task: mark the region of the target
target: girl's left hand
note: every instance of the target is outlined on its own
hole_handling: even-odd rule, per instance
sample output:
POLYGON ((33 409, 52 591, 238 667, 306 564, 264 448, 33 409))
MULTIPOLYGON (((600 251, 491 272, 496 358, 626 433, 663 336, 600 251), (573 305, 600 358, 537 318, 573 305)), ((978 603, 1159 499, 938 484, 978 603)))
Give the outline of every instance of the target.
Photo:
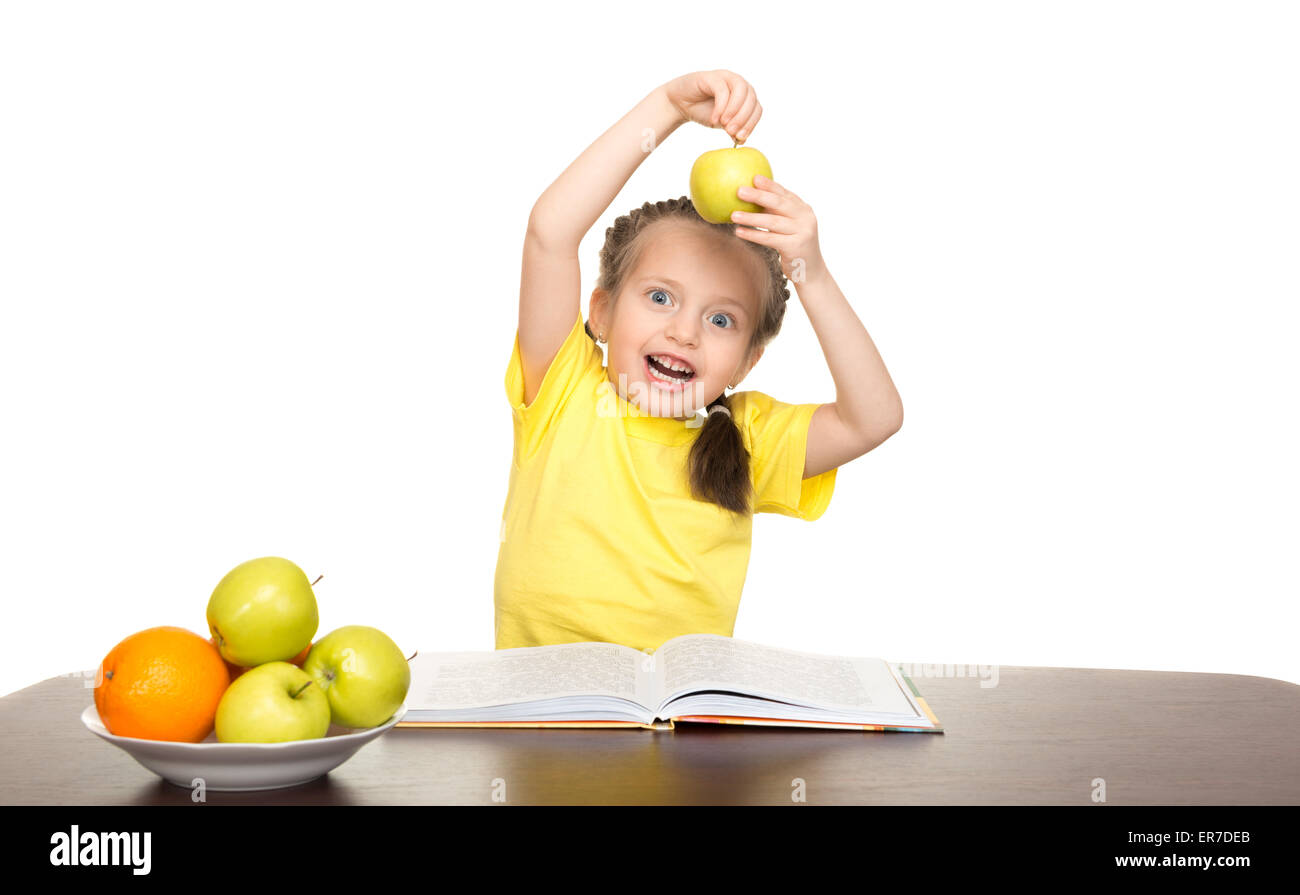
POLYGON ((755 175, 753 187, 739 187, 738 198, 762 206, 763 212, 733 211, 732 222, 741 225, 734 229, 738 237, 778 249, 784 274, 797 284, 803 282, 825 269, 818 241, 816 218, 810 206, 789 190, 761 175, 755 175))

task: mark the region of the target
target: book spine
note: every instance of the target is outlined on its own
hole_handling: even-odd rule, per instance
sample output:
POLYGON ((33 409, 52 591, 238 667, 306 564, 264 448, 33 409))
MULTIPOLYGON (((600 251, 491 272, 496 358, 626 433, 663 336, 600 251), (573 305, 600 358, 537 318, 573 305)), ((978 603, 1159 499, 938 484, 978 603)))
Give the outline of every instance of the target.
POLYGON ((919 733, 942 733, 943 729, 940 725, 934 728, 920 727, 875 725, 837 722, 814 722, 774 719, 752 718, 733 716, 674 716, 673 721, 760 726, 795 727, 857 731, 885 731, 919 733))
POLYGON ((521 722, 443 722, 421 721, 399 721, 394 727, 417 728, 520 728, 543 729, 555 728, 588 729, 628 728, 633 729, 657 729, 650 724, 628 721, 543 721, 521 722))

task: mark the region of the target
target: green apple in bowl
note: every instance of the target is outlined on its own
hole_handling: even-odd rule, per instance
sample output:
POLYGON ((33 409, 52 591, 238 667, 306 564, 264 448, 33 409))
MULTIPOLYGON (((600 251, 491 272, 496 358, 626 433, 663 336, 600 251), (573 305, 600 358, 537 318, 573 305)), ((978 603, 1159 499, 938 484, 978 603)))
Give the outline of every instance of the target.
POLYGON ((317 602, 311 585, 302 569, 287 559, 270 556, 247 561, 235 567, 220 580, 209 599, 206 615, 211 634, 223 658, 234 665, 249 668, 273 661, 289 661, 310 644, 319 624, 317 602))
POLYGON ((407 660, 395 642, 382 631, 369 626, 351 625, 337 628, 314 643, 302 667, 317 683, 328 699, 334 723, 347 728, 366 728, 378 725, 389 719, 405 700, 410 684, 410 669, 407 660))
POLYGON ((763 210, 761 206, 739 199, 737 192, 740 187, 754 187, 754 177, 760 174, 771 180, 772 174, 771 166, 765 156, 754 148, 746 146, 720 149, 706 152, 697 158, 690 173, 690 195, 696 211, 705 220, 712 223, 730 223, 732 212, 738 210, 757 213, 763 210))
POLYGON ((331 712, 328 699, 310 675, 298 667, 287 662, 273 661, 252 668, 242 674, 227 688, 218 705, 215 724, 218 742, 270 743, 319 738, 325 736, 330 726, 331 712))

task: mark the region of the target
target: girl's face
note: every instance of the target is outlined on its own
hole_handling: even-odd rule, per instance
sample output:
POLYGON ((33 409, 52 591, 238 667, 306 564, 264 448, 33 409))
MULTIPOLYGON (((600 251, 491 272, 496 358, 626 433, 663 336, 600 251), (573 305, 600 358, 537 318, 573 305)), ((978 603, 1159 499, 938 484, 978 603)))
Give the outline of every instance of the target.
POLYGON ((608 305, 601 301, 592 311, 608 342, 607 365, 610 379, 622 397, 646 415, 689 419, 724 392, 727 385, 738 385, 761 354, 748 363, 746 353, 755 324, 758 307, 757 288, 765 274, 761 261, 751 250, 684 222, 660 221, 639 234, 646 242, 637 265, 626 281, 610 316, 608 305))

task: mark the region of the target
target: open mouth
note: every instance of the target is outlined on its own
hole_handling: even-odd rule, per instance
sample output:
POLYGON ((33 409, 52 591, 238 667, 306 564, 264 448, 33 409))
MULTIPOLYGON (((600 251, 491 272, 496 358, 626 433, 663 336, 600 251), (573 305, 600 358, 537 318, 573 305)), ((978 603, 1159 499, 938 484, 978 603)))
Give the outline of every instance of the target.
POLYGON ((679 386, 693 379, 697 373, 692 369, 688 368, 684 370, 674 369, 668 365, 667 359, 660 359, 655 356, 647 355, 644 359, 646 366, 647 372, 652 382, 656 381, 670 387, 679 386))

